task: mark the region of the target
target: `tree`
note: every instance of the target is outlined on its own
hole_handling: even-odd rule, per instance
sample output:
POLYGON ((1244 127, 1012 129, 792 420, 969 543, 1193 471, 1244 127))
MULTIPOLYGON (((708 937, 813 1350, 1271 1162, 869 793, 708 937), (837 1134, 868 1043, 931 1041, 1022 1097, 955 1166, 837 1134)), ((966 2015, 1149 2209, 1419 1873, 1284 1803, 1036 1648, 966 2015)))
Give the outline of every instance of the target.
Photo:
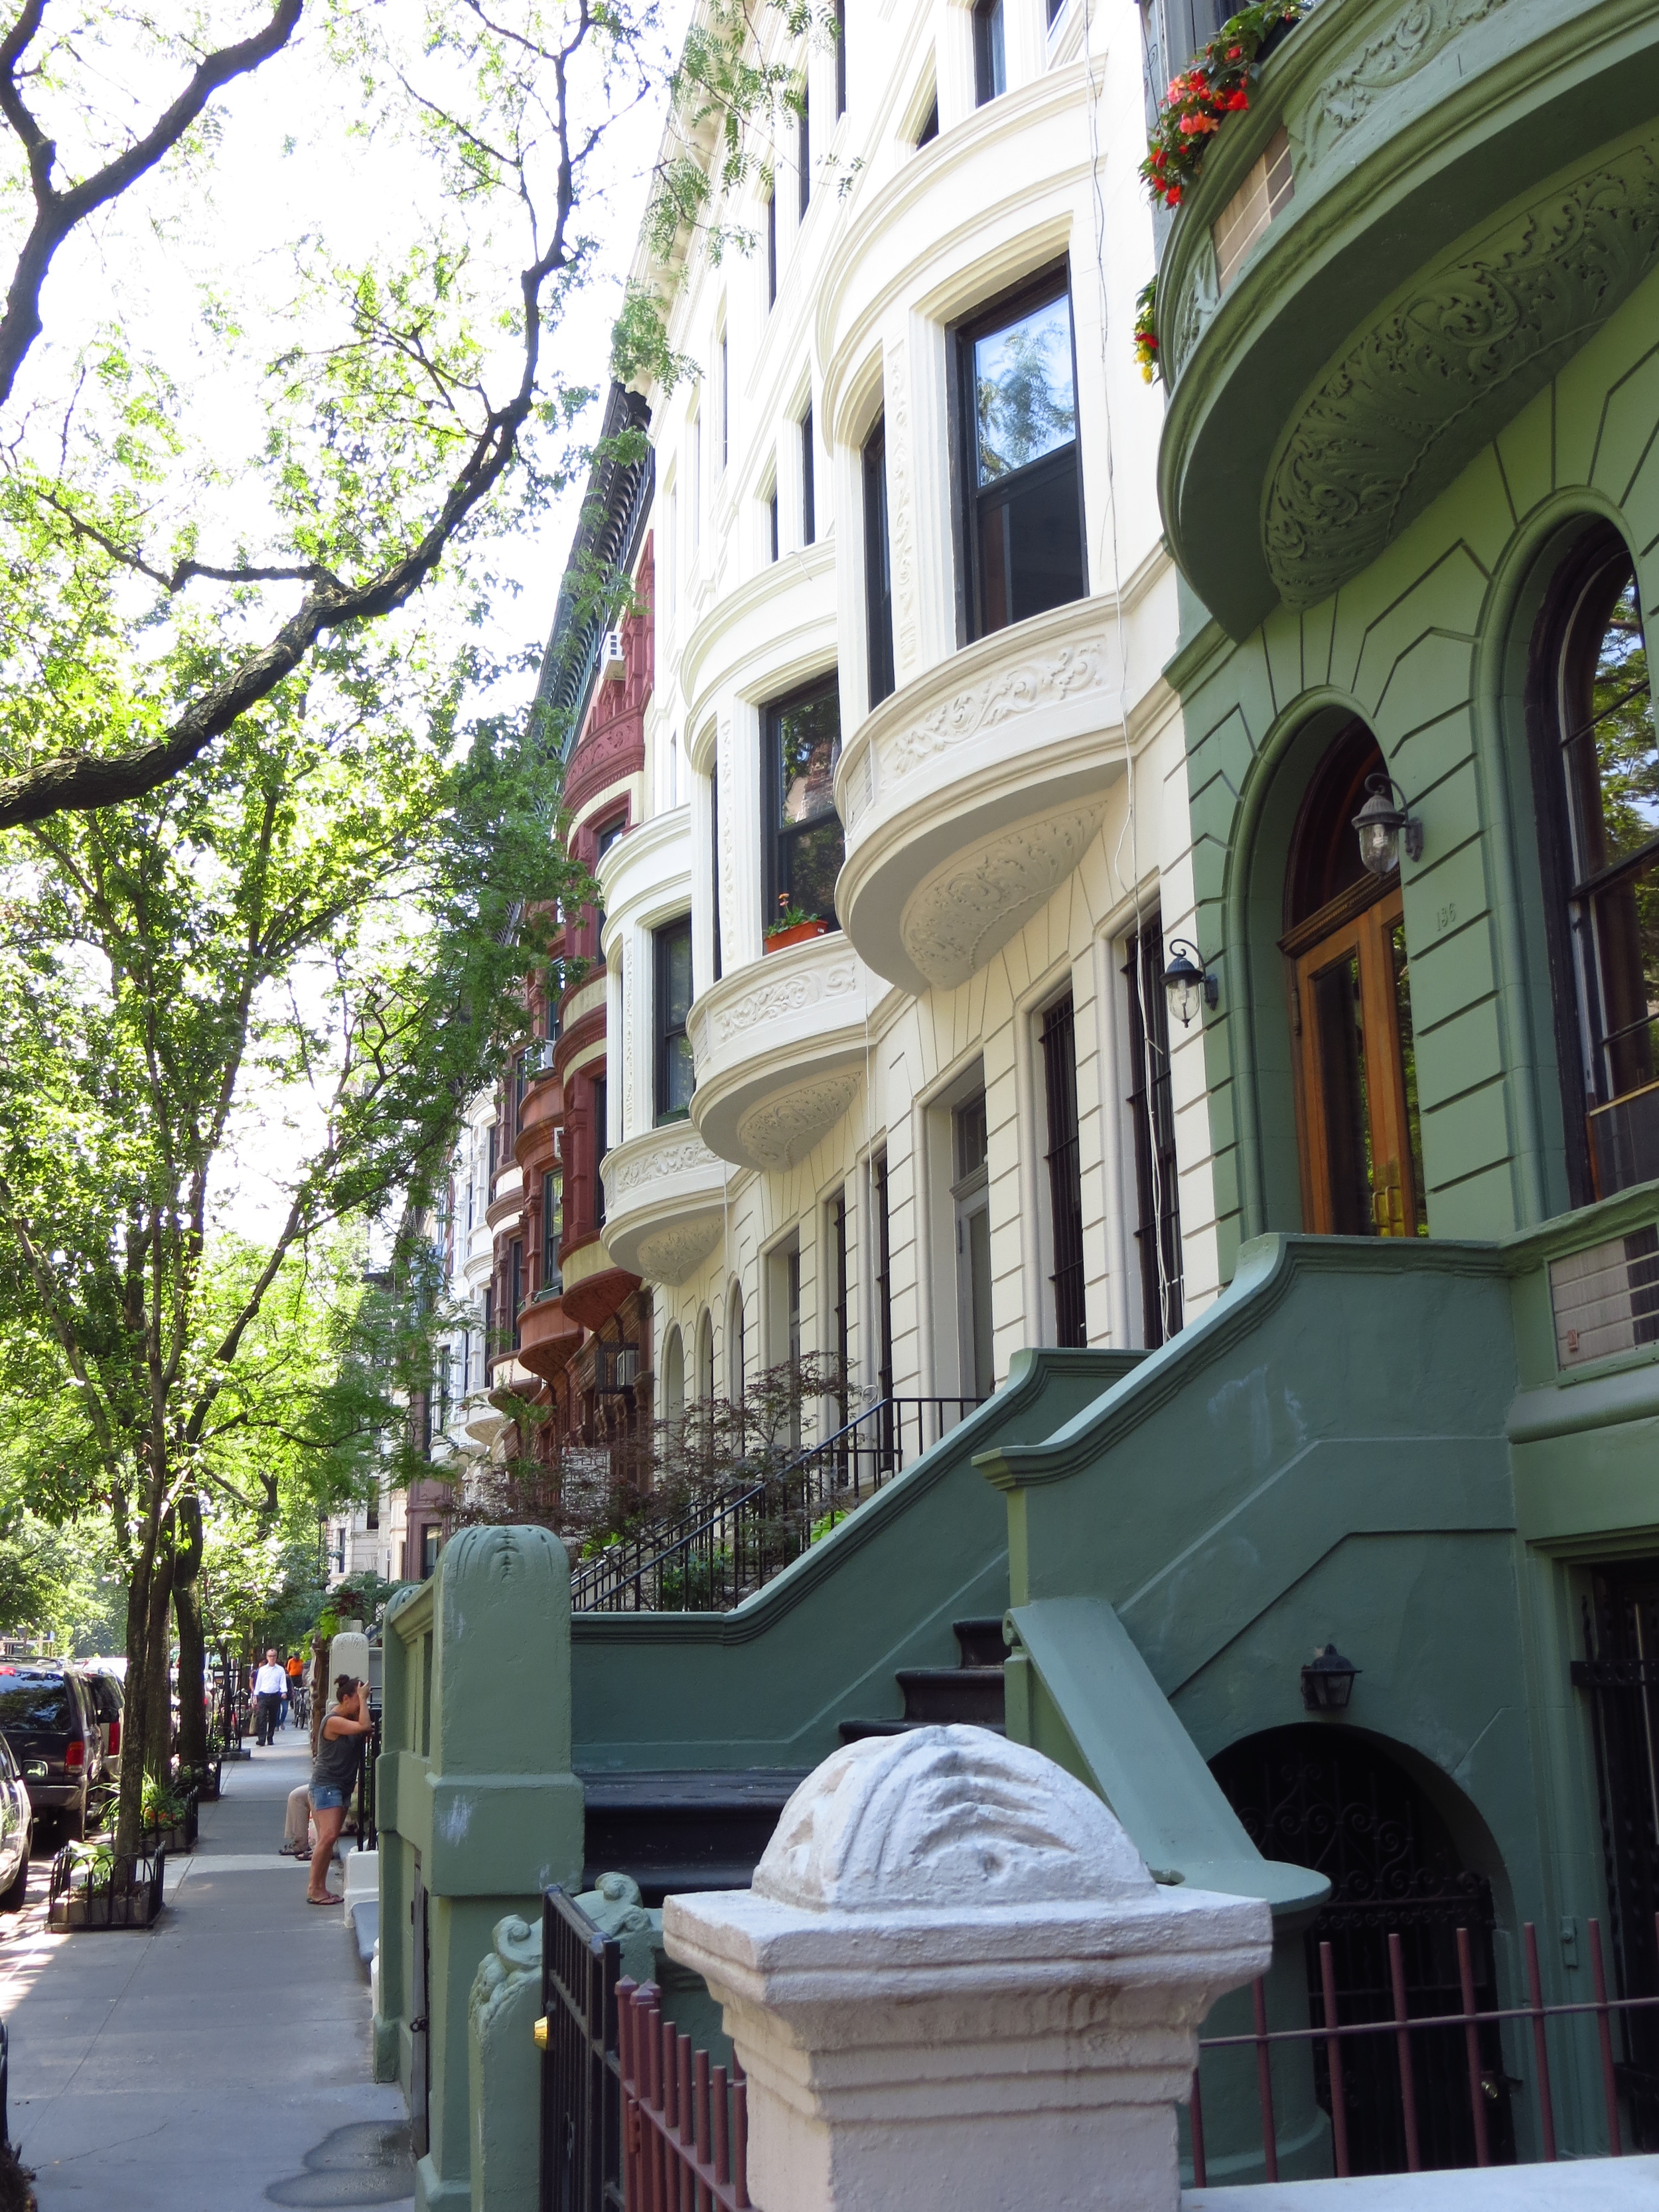
POLYGON ((211 761, 131 806, 58 815, 0 845, 0 1288, 14 1376, 58 1411, 61 1446, 42 1496, 60 1512, 104 1508, 127 1581, 128 1700, 118 1845, 137 1847, 144 1770, 158 1775, 167 1755, 167 1659, 176 1589, 200 1561, 192 1498, 215 1495, 261 1510, 258 1468, 274 1454, 331 1455, 337 1470, 371 1448, 373 1424, 339 1418, 366 1385, 349 1374, 327 1391, 295 1383, 307 1332, 282 1302, 322 1261, 330 1232, 443 1174, 458 1115, 523 1028, 522 965, 538 951, 533 915, 589 890, 557 842, 557 758, 523 733, 486 726, 455 761, 454 673, 356 653, 334 666, 334 702, 284 686, 259 718, 245 714, 211 761), (210 1198, 251 1114, 287 1099, 300 1118, 282 1209, 264 1239, 215 1237, 210 1198))
MULTIPOLYGON (((574 218, 611 118, 653 82, 649 5, 435 0, 426 12, 358 10, 331 0, 276 0, 247 37, 201 48, 193 27, 70 0, 24 0, 0 46, 0 106, 14 159, 14 198, 28 209, 0 323, 0 410, 27 401, 0 461, 0 560, 41 570, 28 623, 9 627, 0 661, 0 829, 141 798, 192 764, 337 641, 397 615, 447 562, 464 599, 483 527, 510 528, 536 510, 567 463, 555 446, 588 393, 549 365, 544 342, 593 257, 574 218), (302 247, 293 311, 301 328, 265 362, 258 388, 268 432, 245 468, 228 466, 131 326, 118 319, 53 356, 35 391, 24 391, 44 325, 43 287, 57 258, 92 222, 177 216, 182 197, 210 177, 227 88, 258 71, 302 113, 336 106, 341 137, 367 124, 430 181, 434 203, 422 232, 388 202, 386 247, 354 267, 302 247), (28 703, 40 670, 76 650, 81 598, 104 607, 112 572, 131 587, 118 610, 189 647, 131 666, 130 688, 110 696, 82 683, 73 714, 37 717, 28 703), (183 78, 153 120, 133 119, 131 85, 183 78), (500 280, 499 224, 513 210, 525 243, 516 277, 500 280)), ((226 378, 243 368, 236 316, 216 295, 204 301, 202 321, 226 378)))

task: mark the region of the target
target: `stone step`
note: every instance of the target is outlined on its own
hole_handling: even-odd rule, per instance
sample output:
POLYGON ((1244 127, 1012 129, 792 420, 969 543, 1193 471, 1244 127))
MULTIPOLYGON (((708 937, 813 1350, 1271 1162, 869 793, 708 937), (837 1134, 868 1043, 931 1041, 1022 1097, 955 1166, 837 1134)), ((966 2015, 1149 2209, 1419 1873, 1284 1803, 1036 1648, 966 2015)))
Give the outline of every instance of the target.
POLYGON ((1003 1670, 1000 1666, 900 1669, 896 1676, 904 1698, 904 1719, 921 1724, 969 1723, 983 1726, 1001 1726, 1005 1717, 1005 1687, 1003 1670))
POLYGON ((1003 1617, 998 1616, 960 1620, 952 1624, 961 1656, 961 1663, 966 1668, 1002 1668, 1007 1654, 1003 1631, 1003 1617))
POLYGON ((688 1891, 746 1887, 785 1805, 807 1770, 757 1768, 738 1770, 674 1770, 581 1773, 586 1801, 584 1887, 592 1887, 602 1873, 618 1872, 633 1876, 647 1905, 656 1905, 668 1894, 688 1891))

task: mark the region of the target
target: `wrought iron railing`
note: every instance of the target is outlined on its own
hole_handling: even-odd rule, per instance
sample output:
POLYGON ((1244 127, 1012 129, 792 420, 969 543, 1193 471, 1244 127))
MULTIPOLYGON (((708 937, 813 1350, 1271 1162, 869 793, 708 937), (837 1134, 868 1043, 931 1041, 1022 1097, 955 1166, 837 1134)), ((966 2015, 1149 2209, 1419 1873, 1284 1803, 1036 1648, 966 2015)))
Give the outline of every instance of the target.
POLYGON ((710 2063, 710 2054, 660 2016, 660 1992, 652 1982, 637 1986, 625 1978, 617 1984, 619 2069, 623 2097, 623 2194, 627 2212, 680 2212, 695 2204, 700 2212, 748 2212, 746 2085, 734 2053, 732 2069, 710 2063))
POLYGON ((1346 2179, 1362 2164, 1351 2155, 1356 2067, 1372 2055, 1364 2039, 1385 2038, 1393 2043, 1392 2068, 1382 2051, 1364 2068, 1368 2094, 1376 2094, 1385 2069, 1395 2075, 1385 2119, 1398 2153, 1362 2162, 1367 2171, 1419 2172, 1427 2166, 1487 2166, 1515 2156, 1495 2140, 1495 2121, 1510 2088, 1500 2036, 1503 2022, 1528 2022, 1536 2097, 1537 2154, 1551 2163, 1558 2159, 1548 2024, 1595 2023, 1609 2155, 1621 2155, 1620 2069, 1615 2059, 1613 2027, 1659 2005, 1659 1996, 1608 1996, 1600 1924, 1588 1921, 1593 1999, 1577 2002, 1544 2003, 1534 1923, 1523 1924, 1529 2001, 1524 2006, 1477 2008, 1472 1932, 1464 1925, 1455 1930, 1462 2005, 1455 2013, 1411 2014, 1401 1934, 1388 1935, 1392 2003, 1380 2017, 1343 2021, 1331 1942, 1318 1944, 1320 2026, 1269 2030, 1264 1982, 1255 1983, 1253 2033, 1200 2039, 1200 2068, 1193 2075, 1188 2110, 1194 2185, 1204 2189, 1208 2179, 1200 2076, 1206 2054, 1253 2050, 1261 2135, 1261 2175, 1269 2183, 1279 2179, 1273 2054, 1305 2047, 1313 2063, 1316 2099, 1330 2116, 1334 2173, 1346 2179), (1429 2106, 1467 2092, 1468 2130, 1461 2146, 1428 2142, 1429 2106))
POLYGON ((539 2185, 539 2212, 620 2212, 623 2206, 622 2091, 618 2043, 619 1939, 599 1930, 561 1887, 544 1892, 542 2014, 536 2039, 542 2051, 539 2185))
POLYGON ((801 1554, 817 1538, 904 1471, 982 1401, 975 1397, 883 1398, 778 1472, 716 1497, 699 1498, 677 1515, 647 1522, 578 1567, 572 1578, 573 1611, 724 1611, 734 1607, 801 1554))

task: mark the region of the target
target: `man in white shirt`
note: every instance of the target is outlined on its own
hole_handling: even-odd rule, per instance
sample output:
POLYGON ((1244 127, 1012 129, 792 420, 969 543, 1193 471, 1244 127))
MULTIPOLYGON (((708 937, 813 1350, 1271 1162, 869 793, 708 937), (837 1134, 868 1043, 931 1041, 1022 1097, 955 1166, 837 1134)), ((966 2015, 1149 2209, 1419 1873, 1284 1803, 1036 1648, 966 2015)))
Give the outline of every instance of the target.
POLYGON ((266 1650, 264 1663, 257 1669, 254 1681, 257 1716, 256 1742, 261 1746, 272 1745, 280 1720, 282 1703, 286 1692, 286 1676, 275 1648, 266 1650))

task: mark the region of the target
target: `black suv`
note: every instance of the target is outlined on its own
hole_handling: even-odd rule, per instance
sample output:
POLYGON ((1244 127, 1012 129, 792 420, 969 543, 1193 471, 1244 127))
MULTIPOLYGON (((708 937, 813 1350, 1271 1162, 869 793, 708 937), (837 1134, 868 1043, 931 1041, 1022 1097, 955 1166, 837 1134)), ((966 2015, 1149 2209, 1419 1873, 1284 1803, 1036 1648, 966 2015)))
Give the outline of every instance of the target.
POLYGON ((0 1663, 0 1728, 22 1773, 35 1814, 52 1816, 69 1838, 83 1837, 102 1775, 102 1746, 95 1708, 84 1677, 59 1662, 22 1660, 0 1663))

